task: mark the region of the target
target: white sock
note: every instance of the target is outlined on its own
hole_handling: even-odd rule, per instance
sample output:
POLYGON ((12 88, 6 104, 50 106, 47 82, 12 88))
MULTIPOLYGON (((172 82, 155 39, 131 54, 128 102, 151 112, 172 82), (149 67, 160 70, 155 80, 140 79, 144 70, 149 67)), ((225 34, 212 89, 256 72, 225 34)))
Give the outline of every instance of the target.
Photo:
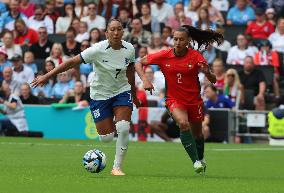
POLYGON ((118 136, 116 144, 116 151, 114 163, 113 168, 121 168, 121 165, 124 157, 125 157, 128 147, 129 140, 129 136, 130 122, 123 120, 120 121, 116 123, 116 128, 118 136))

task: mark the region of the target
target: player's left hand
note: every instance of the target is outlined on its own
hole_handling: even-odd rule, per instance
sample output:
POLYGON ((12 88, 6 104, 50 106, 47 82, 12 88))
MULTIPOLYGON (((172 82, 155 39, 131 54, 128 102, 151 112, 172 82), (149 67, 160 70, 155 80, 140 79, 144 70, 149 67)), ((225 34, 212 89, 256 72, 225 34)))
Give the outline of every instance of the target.
POLYGON ((201 72, 204 72, 202 73, 206 74, 210 73, 209 65, 206 63, 201 62, 197 64, 199 65, 198 66, 201 72))
POLYGON ((137 97, 133 97, 133 103, 135 104, 136 108, 138 108, 142 105, 141 104, 138 98, 137 97))

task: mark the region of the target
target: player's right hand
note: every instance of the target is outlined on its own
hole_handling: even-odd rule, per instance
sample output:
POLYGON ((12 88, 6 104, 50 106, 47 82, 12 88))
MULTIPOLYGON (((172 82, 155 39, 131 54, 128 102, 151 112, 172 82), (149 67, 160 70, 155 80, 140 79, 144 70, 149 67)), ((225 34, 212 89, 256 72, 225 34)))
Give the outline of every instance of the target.
POLYGON ((48 79, 44 74, 43 76, 39 76, 34 79, 31 83, 31 87, 35 88, 35 87, 39 86, 43 86, 44 85, 47 83, 48 79))
POLYGON ((143 81, 143 87, 145 90, 150 91, 151 96, 154 89, 154 91, 155 91, 154 87, 152 83, 150 81, 146 80, 147 81, 143 81))

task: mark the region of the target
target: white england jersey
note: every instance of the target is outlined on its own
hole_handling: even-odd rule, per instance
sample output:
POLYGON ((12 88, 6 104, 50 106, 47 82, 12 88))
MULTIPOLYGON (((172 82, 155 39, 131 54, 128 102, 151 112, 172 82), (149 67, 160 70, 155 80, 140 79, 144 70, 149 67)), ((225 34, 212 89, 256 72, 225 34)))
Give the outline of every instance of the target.
POLYGON ((131 90, 131 86, 128 82, 128 79, 126 75, 126 71, 129 64, 134 63, 135 59, 135 50, 132 44, 122 40, 122 48, 119 50, 113 50, 108 41, 109 40, 105 40, 95 44, 95 45, 85 50, 80 54, 82 59, 84 63, 89 63, 93 65, 93 70, 95 71, 95 75, 92 79, 90 85, 90 97, 95 100, 105 100, 115 96, 123 92, 131 90))

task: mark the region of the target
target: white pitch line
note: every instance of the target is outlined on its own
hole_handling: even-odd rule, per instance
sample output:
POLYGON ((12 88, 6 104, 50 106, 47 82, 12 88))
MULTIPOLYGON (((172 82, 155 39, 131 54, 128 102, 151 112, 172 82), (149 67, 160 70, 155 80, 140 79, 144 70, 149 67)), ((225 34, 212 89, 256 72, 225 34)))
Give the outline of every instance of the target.
POLYGON ((212 151, 284 151, 284 148, 238 148, 240 149, 236 148, 232 148, 228 149, 226 148, 222 149, 220 148, 216 148, 214 149, 209 149, 212 151))
MULTIPOLYGON (((81 144, 77 143, 71 144, 53 143, 40 143, 22 142, 0 142, 0 145, 26 145, 45 146, 60 146, 79 147, 95 147, 96 145, 92 144, 81 144)), ((225 152, 236 151, 284 151, 284 148, 280 147, 276 148, 267 147, 269 148, 210 148, 205 150, 208 151, 225 152)), ((113 148, 116 146, 114 145, 107 144, 109 145, 101 144, 99 144, 101 145, 97 145, 98 146, 102 148, 113 148)), ((160 150, 165 148, 163 147, 152 147, 149 149, 156 150, 160 150)), ((132 149, 139 148, 137 149, 141 148, 145 149, 145 147, 142 147, 132 146, 129 148, 134 148, 132 149)), ((169 149, 178 149, 181 147, 173 147, 169 149)))

